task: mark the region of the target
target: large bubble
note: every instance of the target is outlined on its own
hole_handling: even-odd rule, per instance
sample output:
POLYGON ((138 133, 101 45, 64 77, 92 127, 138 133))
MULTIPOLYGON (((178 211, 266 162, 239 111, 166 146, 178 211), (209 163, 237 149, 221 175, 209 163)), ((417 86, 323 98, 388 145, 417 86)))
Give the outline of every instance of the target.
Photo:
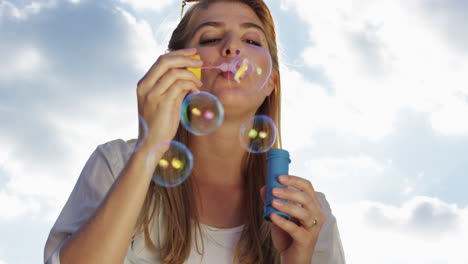
POLYGON ((240 141, 242 146, 248 151, 252 153, 260 153, 265 152, 272 148, 276 140, 277 130, 276 126, 271 118, 265 115, 258 115, 248 119, 241 127, 240 132, 240 141))
POLYGON ((272 61, 269 52, 259 46, 253 45, 244 45, 241 49, 234 51, 235 55, 230 60, 217 65, 206 65, 200 68, 204 71, 211 70, 215 70, 219 71, 220 78, 225 80, 226 84, 224 88, 229 89, 233 92, 244 95, 248 95, 253 94, 263 89, 268 81, 272 71, 272 61))
POLYGON ((181 124, 190 132, 199 136, 209 134, 218 128, 222 123, 224 119, 224 108, 216 96, 206 92, 198 92, 188 95, 183 101, 180 113, 181 124))
POLYGON ((161 158, 157 162, 156 169, 154 170, 152 178, 155 183, 165 187, 171 187, 176 186, 185 181, 190 174, 193 167, 193 156, 189 149, 183 144, 177 141, 171 141, 169 142, 163 142, 155 146, 150 152, 147 159, 147 167, 150 168, 154 161, 156 155, 162 152, 164 153, 161 158))

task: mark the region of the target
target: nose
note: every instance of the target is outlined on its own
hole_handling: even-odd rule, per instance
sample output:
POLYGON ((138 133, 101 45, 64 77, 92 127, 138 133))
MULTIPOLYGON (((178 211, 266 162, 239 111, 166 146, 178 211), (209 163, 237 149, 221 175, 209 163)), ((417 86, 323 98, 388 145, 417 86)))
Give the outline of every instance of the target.
POLYGON ((233 39, 234 38, 231 38, 227 39, 223 48, 222 53, 223 56, 230 57, 238 56, 240 54, 241 44, 240 42, 233 39))

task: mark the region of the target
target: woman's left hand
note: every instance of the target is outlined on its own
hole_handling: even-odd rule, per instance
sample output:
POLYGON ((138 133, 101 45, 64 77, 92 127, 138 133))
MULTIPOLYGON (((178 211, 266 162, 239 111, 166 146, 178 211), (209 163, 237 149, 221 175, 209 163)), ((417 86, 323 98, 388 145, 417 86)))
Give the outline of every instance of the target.
MULTIPOLYGON (((274 246, 281 253, 281 263, 287 264, 291 263, 298 264, 310 264, 314 250, 321 228, 325 221, 325 216, 321 210, 321 204, 310 181, 296 176, 286 175, 281 175, 278 179, 280 183, 286 186, 297 188, 273 188, 273 196, 279 198, 289 200, 290 202, 281 201, 277 199, 273 199, 272 205, 276 209, 289 215, 291 219, 287 220, 274 213, 269 216, 272 221, 272 228, 271 233, 274 246)), ((265 186, 261 188, 261 195, 265 203, 266 189, 265 186)))

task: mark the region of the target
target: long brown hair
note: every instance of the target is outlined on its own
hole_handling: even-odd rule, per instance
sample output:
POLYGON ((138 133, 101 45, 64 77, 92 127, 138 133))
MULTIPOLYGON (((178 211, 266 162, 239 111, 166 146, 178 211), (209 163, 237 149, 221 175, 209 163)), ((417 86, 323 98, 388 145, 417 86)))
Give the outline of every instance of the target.
MULTIPOLYGON (((164 263, 183 263, 189 256, 193 241, 198 241, 197 236, 201 234, 201 229, 198 221, 193 186, 190 176, 186 181, 175 187, 167 188, 151 183, 142 209, 142 213, 136 228, 136 234, 144 233, 146 245, 152 250, 159 252, 164 263), (164 230, 165 236, 159 240, 159 246, 156 246, 150 237, 150 228, 158 227, 164 230)), ((244 181, 246 188, 245 207, 247 211, 248 218, 234 253, 234 263, 279 263, 279 255, 272 243, 270 224, 263 220, 263 204, 259 191, 261 187, 265 185, 266 171, 266 154, 253 154, 247 153, 242 163, 244 181)), ((269 115, 278 127, 277 140, 274 147, 281 147, 280 118, 280 80, 278 54, 274 21, 268 8, 262 0, 202 0, 189 9, 173 33, 168 46, 170 50, 184 49, 188 42, 194 25, 194 19, 200 11, 207 9, 210 5, 216 2, 239 2, 248 5, 256 14, 263 24, 269 49, 271 55, 273 72, 276 77, 274 89, 257 110, 257 114, 269 115)), ((188 146, 189 140, 189 133, 180 125, 174 139, 188 146)), ((199 253, 203 254, 203 249, 196 242, 196 247, 199 253)))

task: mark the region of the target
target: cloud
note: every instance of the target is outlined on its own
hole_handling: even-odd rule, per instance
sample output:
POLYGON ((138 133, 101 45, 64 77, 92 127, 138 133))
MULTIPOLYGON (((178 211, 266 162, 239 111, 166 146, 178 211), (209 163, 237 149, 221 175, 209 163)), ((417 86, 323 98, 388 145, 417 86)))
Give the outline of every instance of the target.
POLYGON ((456 205, 444 203, 438 199, 426 197, 414 197, 413 199, 404 203, 401 207, 397 207, 380 203, 372 203, 365 213, 365 220, 371 227, 379 229, 386 229, 404 233, 413 234, 428 239, 440 239, 441 236, 449 235, 454 232, 458 232, 460 228, 462 218, 461 211, 456 205))
MULTIPOLYGON (((289 39, 283 49, 289 55, 294 47, 294 60, 282 66, 283 96, 283 129, 284 147, 292 152, 292 170, 310 179, 317 188, 327 194, 337 217, 349 263, 467 263, 463 247, 467 237, 467 210, 458 206, 466 203, 467 139, 466 115, 468 99, 466 56, 447 45, 447 41, 463 41, 464 34, 445 34, 445 27, 437 28, 421 11, 423 1, 411 6, 403 1, 302 1, 284 0, 281 4, 293 11, 287 18, 297 18, 295 29, 303 30, 299 39, 283 35, 289 39), (445 198, 440 201, 431 195, 445 198)), ((38 230, 42 232, 27 248, 38 248, 67 198, 86 160, 97 145, 115 138, 130 138, 135 136, 137 127, 135 90, 137 82, 161 53, 177 20, 163 15, 170 2, 102 1, 37 1, 36 7, 24 1, 3 1, 0 6, 2 32, 0 70, 0 146, 0 204, 8 204, 0 218, 7 233, 16 240, 5 247, 25 248, 23 238, 38 230), (10 224, 25 220, 20 229, 10 228, 10 224)), ((0 258, 10 261, 25 252, 19 251, 0 258)), ((455 31, 464 29, 453 21, 449 24, 455 31)))
MULTIPOLYGON (((154 33, 149 23, 143 19, 135 19, 134 23, 127 18, 133 16, 129 11, 104 1, 62 2, 51 8, 42 8, 40 12, 23 14, 20 19, 6 14, 6 8, 0 6, 2 39, 0 43, 0 54, 5 55, 0 62, 0 142, 0 201, 2 208, 0 215, 0 226, 7 227, 0 231, 7 238, 0 248, 6 248, 5 253, 0 254, 0 258, 17 263, 32 263, 41 258, 46 237, 52 225, 66 201, 87 159, 97 145, 116 138, 135 138, 137 127, 136 84, 146 71, 143 64, 151 65, 161 46, 152 40, 154 33), (30 254, 24 255, 24 248, 28 248, 30 254), (122 11, 129 13, 126 18, 122 11)), ((9 12, 12 6, 21 11, 20 5, 10 3, 9 12)))
POLYGON ((97 145, 116 138, 135 138, 137 126, 136 84, 163 49, 154 38, 154 32, 148 21, 138 19, 123 7, 116 7, 115 3, 90 1, 68 2, 47 1, 30 4, 40 6, 33 10, 27 6, 3 1, 0 7, 2 19, 2 40, 0 44, 0 53, 5 55, 0 62, 0 119, 2 126, 0 133, 0 160, 1 164, 0 189, 3 201, 8 201, 14 206, 0 216, 9 219, 38 211, 36 205, 50 222, 57 217, 58 211, 65 202, 86 160, 97 145))
POLYGON ((0 202, 2 205, 2 211, 0 215, 0 221, 5 221, 12 220, 16 218, 21 217, 26 215, 37 214, 40 212, 41 208, 40 203, 31 198, 21 198, 17 196, 9 194, 2 190, 0 190, 0 202))
POLYGON ((415 195, 423 196, 432 195, 442 197, 449 202, 456 202, 462 205, 468 203, 468 198, 465 194, 468 180, 465 176, 468 169, 466 161, 468 139, 464 137, 448 137, 432 130, 428 114, 411 110, 401 111, 395 123, 396 129, 385 138, 374 142, 364 137, 358 137, 352 134, 340 134, 332 129, 315 129, 307 130, 307 126, 299 122, 295 124, 291 120, 300 110, 295 109, 295 104, 288 107, 292 107, 297 111, 286 117, 283 123, 283 147, 290 151, 291 157, 290 172, 295 175, 301 176, 309 179, 317 190, 324 192, 335 201, 343 201, 369 199, 390 203, 395 202, 401 202, 415 195), (305 146, 300 146, 301 142, 306 142, 307 136, 311 143, 305 146), (292 143, 297 144, 297 148, 291 148, 292 143))
MULTIPOLYGON (((316 190, 324 192, 334 201, 359 200, 371 196, 376 189, 381 189, 385 188, 379 184, 384 181, 389 181, 388 174, 395 173, 396 169, 392 166, 391 161, 380 161, 370 156, 362 155, 348 155, 350 156, 338 157, 334 156, 324 157, 321 156, 304 161, 304 165, 301 167, 304 175, 312 182, 316 190)), ((300 153, 304 156, 304 153, 300 153)))
POLYGON ((453 96, 449 99, 448 99, 446 104, 438 106, 431 116, 431 122, 435 130, 445 135, 452 136, 464 136, 468 135, 468 115, 468 104, 464 96, 453 96))
MULTIPOLYGON (((422 14, 422 6, 402 1, 330 1, 324 2, 310 1, 282 0, 283 4, 294 10, 310 27, 309 33, 312 42, 302 53, 306 65, 311 69, 323 68, 323 73, 331 80, 335 97, 358 112, 362 114, 363 122, 382 128, 368 133, 377 139, 387 136, 395 129, 394 123, 400 110, 406 107, 433 115, 431 127, 440 133, 449 136, 453 135, 468 136, 464 114, 468 105, 463 96, 467 93, 468 81, 465 74, 468 70, 466 56, 447 45, 447 39, 437 33, 430 16, 422 14), (446 120, 446 116, 452 116, 447 126, 441 119, 446 120)), ((451 24, 451 28, 458 28, 467 22, 458 20, 458 26, 451 24)), ((448 17, 453 10, 447 12, 439 11, 448 17)), ((457 6, 451 1, 446 5, 457 6)))
POLYGON ((31 1, 28 3, 25 1, 21 2, 22 6, 18 6, 9 1, 4 0, 0 5, 0 17, 12 18, 16 20, 26 20, 31 16, 36 15, 44 9, 49 8, 55 8, 57 5, 57 0, 47 0, 31 1))
POLYGON ((346 177, 356 177, 358 173, 362 173, 366 170, 370 171, 376 176, 380 174, 385 170, 386 164, 377 161, 370 157, 366 156, 356 156, 358 157, 353 157, 337 158, 333 157, 323 158, 316 160, 312 160, 307 163, 306 166, 309 167, 313 174, 328 178, 339 180, 346 177))
MULTIPOLYGON (((169 43, 169 29, 175 28, 177 21, 167 21, 163 23, 157 28, 158 32, 155 32, 149 23, 145 20, 137 18, 129 12, 122 8, 116 7, 128 24, 129 28, 131 28, 132 36, 129 38, 132 49, 134 51, 136 67, 140 72, 146 72, 156 60, 159 55, 163 54, 166 48, 159 43, 169 43), (162 38, 161 40, 156 38, 158 37, 162 38), (155 35, 159 32, 159 36, 155 35)), ((150 2, 154 3, 156 2, 152 1, 150 2)))
POLYGON ((43 58, 40 51, 33 47, 25 47, 13 53, 6 53, 2 58, 3 62, 0 66, 0 80, 15 79, 22 78, 26 79, 30 78, 33 73, 39 70, 41 66, 43 58))
POLYGON ((358 137, 373 141, 378 141, 393 131, 396 117, 393 113, 393 107, 388 109, 383 106, 377 104, 385 104, 380 102, 367 101, 369 110, 374 105, 376 106, 370 111, 361 110, 363 106, 357 106, 345 97, 330 95, 326 89, 319 85, 313 83, 308 80, 299 71, 283 66, 281 68, 283 88, 284 92, 282 101, 283 105, 288 106, 282 108, 283 116, 283 122, 282 127, 285 137, 285 143, 291 150, 308 147, 314 144, 314 133, 322 131, 332 131, 344 137, 358 137))
POLYGON ((433 197, 421 196, 414 196, 400 205, 396 205, 366 200, 332 204, 332 208, 336 216, 348 263, 377 263, 388 264, 392 263, 411 264, 435 264, 444 263, 459 264, 466 263, 468 259, 463 249, 468 238, 468 207, 462 208, 433 197))
POLYGON ((166 7, 170 5, 172 2, 171 0, 161 0, 157 1, 149 0, 118 0, 122 3, 128 4, 133 7, 131 8, 138 9, 150 10, 158 12, 162 10, 166 7))
POLYGON ((418 12, 427 18, 427 19, 443 36, 447 38, 449 43, 453 47, 462 52, 468 55, 468 38, 465 33, 464 29, 468 27, 468 18, 465 16, 468 11, 468 1, 450 0, 443 1, 431 0, 421 0, 417 2, 418 12))

